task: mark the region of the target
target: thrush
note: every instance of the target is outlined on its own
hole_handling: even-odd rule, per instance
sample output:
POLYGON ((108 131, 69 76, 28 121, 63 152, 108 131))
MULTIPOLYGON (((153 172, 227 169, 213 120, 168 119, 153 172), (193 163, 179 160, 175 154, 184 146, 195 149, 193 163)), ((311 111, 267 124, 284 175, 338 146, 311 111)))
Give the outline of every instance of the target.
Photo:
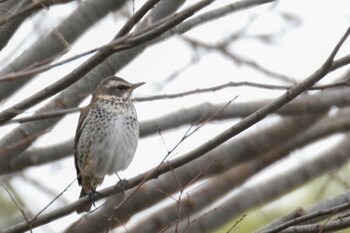
MULTIPOLYGON (((134 84, 130 83, 119 77, 112 76, 103 80, 97 87, 88 106, 82 109, 78 123, 75 139, 74 153, 75 157, 75 165, 79 184, 82 188, 79 198, 89 195, 92 198, 97 186, 101 184, 105 176, 113 174, 123 170, 127 168, 131 162, 135 154, 139 137, 139 128, 136 110, 131 99, 132 92, 138 87, 144 84, 143 82, 134 84)), ((90 211, 92 202, 77 209, 77 213, 86 212, 90 211)))

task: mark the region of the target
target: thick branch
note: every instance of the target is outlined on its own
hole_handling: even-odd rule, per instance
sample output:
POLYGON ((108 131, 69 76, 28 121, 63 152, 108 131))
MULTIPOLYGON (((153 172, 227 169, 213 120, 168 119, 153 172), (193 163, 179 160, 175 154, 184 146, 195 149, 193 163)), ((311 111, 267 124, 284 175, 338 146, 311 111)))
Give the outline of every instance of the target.
MULTIPOLYGON (((313 159, 299 164, 299 166, 286 171, 282 172, 277 176, 267 178, 260 182, 253 185, 255 186, 246 187, 241 190, 229 200, 225 200, 225 205, 221 205, 212 212, 202 216, 194 221, 189 226, 187 221, 181 223, 178 229, 182 229, 185 227, 187 232, 206 231, 211 231, 233 219, 238 217, 250 209, 266 203, 303 184, 344 164, 349 159, 348 154, 350 142, 349 143, 350 138, 349 136, 340 143, 313 159)), ((171 232, 172 228, 168 231, 171 232)))
MULTIPOLYGON (((17 72, 43 62, 43 61, 48 62, 56 59, 69 49, 69 46, 75 41, 90 27, 108 13, 122 6, 125 1, 101 0, 100 1, 88 0, 79 4, 78 8, 59 25, 47 35, 40 38, 28 49, 24 52, 5 68, 0 73, 2 75, 17 72)), ((17 90, 29 81, 30 76, 26 79, 21 79, 0 84, 0 100, 4 100, 13 94, 17 90)))

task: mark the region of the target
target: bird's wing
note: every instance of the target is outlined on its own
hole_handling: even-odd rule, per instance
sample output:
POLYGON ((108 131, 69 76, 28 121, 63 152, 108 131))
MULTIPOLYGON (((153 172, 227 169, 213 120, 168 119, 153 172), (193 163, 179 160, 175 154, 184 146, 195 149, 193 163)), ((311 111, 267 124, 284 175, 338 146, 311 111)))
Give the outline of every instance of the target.
POLYGON ((80 170, 78 164, 77 146, 79 138, 84 127, 85 127, 86 119, 87 116, 89 112, 89 105, 81 110, 81 113, 79 118, 78 125, 76 131, 74 145, 74 154, 75 164, 77 175, 77 177, 79 185, 83 184, 82 183, 82 178, 80 174, 80 170))

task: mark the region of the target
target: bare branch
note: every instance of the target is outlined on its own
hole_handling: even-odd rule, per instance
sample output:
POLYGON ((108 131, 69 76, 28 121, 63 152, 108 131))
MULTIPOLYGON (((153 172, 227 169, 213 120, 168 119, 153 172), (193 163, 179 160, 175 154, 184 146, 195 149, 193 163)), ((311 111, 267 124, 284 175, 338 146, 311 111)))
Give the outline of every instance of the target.
MULTIPOLYGON (((260 231, 262 233, 275 233, 280 232, 285 229, 286 229, 291 226, 297 225, 316 218, 320 221, 320 216, 323 220, 326 217, 334 215, 336 213, 341 213, 341 212, 350 208, 350 203, 345 203, 340 205, 326 209, 322 209, 316 212, 311 213, 309 214, 305 214, 297 218, 291 220, 273 228, 268 230, 260 231)), ((290 232, 290 229, 287 230, 290 232)))
POLYGON ((0 155, 2 155, 6 153, 11 150, 12 150, 21 145, 33 141, 40 136, 46 133, 48 131, 46 130, 42 131, 40 131, 36 133, 29 135, 28 135, 20 140, 14 143, 7 145, 7 146, 0 149, 0 155))
POLYGON ((199 10, 213 2, 215 0, 203 0, 195 5, 176 14, 159 26, 151 26, 145 33, 133 35, 126 37, 116 38, 102 49, 69 74, 57 81, 53 84, 40 91, 28 98, 7 109, 0 113, 0 124, 3 124, 17 115, 14 111, 20 110, 24 110, 55 94, 73 84, 108 57, 114 53, 131 48, 151 40, 159 36, 168 30, 169 30, 189 17, 199 10))
POLYGON ((308 88, 312 86, 329 72, 332 65, 334 56, 339 49, 341 45, 350 33, 350 28, 349 28, 336 46, 335 48, 320 69, 319 69, 304 81, 298 84, 293 87, 288 91, 272 102, 266 105, 254 113, 248 116, 241 121, 235 125, 226 130, 209 141, 193 150, 189 153, 181 157, 181 161, 177 161, 181 164, 185 164, 190 161, 197 158, 219 145, 248 128, 252 125, 258 122, 264 118, 269 114, 277 110, 290 101, 296 97, 308 88))
POLYGON ((30 150, 26 151, 11 159, 7 164, 3 166, 4 170, 2 170, 1 174, 20 171, 27 168, 32 166, 36 166, 46 164, 60 159, 65 158, 73 154, 74 143, 72 139, 56 144, 52 146, 40 148, 34 148, 30 150))
MULTIPOLYGON (((243 213, 250 209, 272 200, 289 191, 327 172, 344 164, 348 160, 349 140, 349 136, 346 139, 310 161, 300 163, 298 167, 293 168, 280 173, 276 176, 268 178, 251 186, 243 188, 231 198, 229 200, 225 200, 225 205, 222 205, 215 213, 215 218, 211 218, 211 216, 206 216, 195 223, 188 226, 185 221, 181 228, 184 227, 190 232, 200 229, 210 231, 232 219, 238 217, 243 213)), ((342 199, 340 204, 348 202, 348 199, 342 199)), ((239 172, 231 174, 237 175, 239 172)))
MULTIPOLYGON (((77 55, 71 57, 51 65, 46 65, 38 66, 34 67, 36 68, 28 69, 29 67, 21 71, 5 75, 1 77, 0 78, 0 82, 3 82, 16 80, 20 78, 26 78, 31 75, 37 74, 41 72, 46 71, 50 69, 67 63, 96 52, 104 48, 105 46, 102 47, 93 49, 77 55)), ((141 8, 137 13, 133 15, 118 33, 115 38, 118 38, 127 34, 142 18, 154 5, 160 1, 161 0, 153 0, 147 2, 144 7, 141 8)))
MULTIPOLYGON (((180 93, 171 94, 155 95, 147 97, 142 97, 134 98, 134 101, 137 102, 152 101, 156 100, 171 99, 180 97, 184 97, 190 95, 210 92, 214 92, 225 88, 232 87, 246 86, 251 87, 266 89, 277 90, 287 90, 291 88, 293 86, 289 85, 277 85, 257 83, 255 82, 243 81, 241 82, 228 82, 228 83, 212 87, 206 88, 198 88, 194 90, 182 92, 180 93)), ((333 88, 343 87, 348 86, 350 85, 348 80, 344 80, 346 81, 341 81, 334 83, 322 85, 314 86, 308 89, 309 90, 323 90, 333 88)))
POLYGON ((287 233, 302 232, 306 233, 323 232, 332 232, 345 229, 349 227, 350 227, 350 217, 339 217, 339 219, 324 223, 314 224, 313 224, 298 226, 291 227, 285 230, 279 232, 283 233, 287 233))
POLYGON ((59 3, 66 3, 71 1, 73 0, 36 0, 38 1, 33 1, 33 2, 14 14, 4 19, 1 19, 0 22, 0 26, 2 26, 6 23, 8 23, 24 15, 27 15, 31 13, 36 10, 43 8, 43 6, 48 6, 59 3))
MULTIPOLYGON (((56 111, 48 112, 44 112, 30 116, 26 117, 22 117, 14 119, 5 123, 5 125, 7 124, 22 123, 32 121, 36 121, 51 118, 59 116, 63 116, 67 114, 76 112, 81 111, 81 110, 83 107, 80 108, 64 109, 56 111)), ((20 111, 16 113, 20 113, 24 111, 20 111)))
MULTIPOLYGON (((17 72, 32 66, 33 64, 37 64, 49 58, 57 58, 58 54, 62 55, 62 52, 67 50, 67 44, 62 42, 62 38, 67 42, 71 44, 90 27, 97 21, 104 17, 109 12, 121 7, 125 1, 100 0, 100 1, 87 0, 80 3, 75 11, 74 11, 59 25, 48 34, 48 35, 41 38, 28 49, 25 51, 0 72, 0 76, 17 72), (39 53, 38 51, 44 51, 39 53)), ((28 82, 31 77, 30 75, 25 79, 17 80, 13 82, 3 83, 0 87, 0 99, 3 101, 21 87, 28 82)))

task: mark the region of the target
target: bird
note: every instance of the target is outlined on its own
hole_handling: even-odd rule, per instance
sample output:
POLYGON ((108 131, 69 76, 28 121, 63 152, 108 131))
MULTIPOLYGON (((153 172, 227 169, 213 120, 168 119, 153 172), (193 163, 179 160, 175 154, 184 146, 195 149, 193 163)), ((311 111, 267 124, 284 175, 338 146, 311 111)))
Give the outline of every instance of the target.
POLYGON ((81 111, 75 136, 74 151, 74 158, 77 175, 78 184, 82 187, 79 199, 87 195, 90 197, 90 203, 77 208, 76 213, 89 212, 93 203, 93 196, 96 191, 97 186, 101 185, 106 175, 118 174, 118 172, 126 169, 134 158, 139 138, 139 127, 136 110, 132 101, 131 96, 134 90, 145 83, 143 82, 132 84, 121 78, 116 76, 109 76, 101 81, 93 93, 90 103, 84 108, 81 111))

